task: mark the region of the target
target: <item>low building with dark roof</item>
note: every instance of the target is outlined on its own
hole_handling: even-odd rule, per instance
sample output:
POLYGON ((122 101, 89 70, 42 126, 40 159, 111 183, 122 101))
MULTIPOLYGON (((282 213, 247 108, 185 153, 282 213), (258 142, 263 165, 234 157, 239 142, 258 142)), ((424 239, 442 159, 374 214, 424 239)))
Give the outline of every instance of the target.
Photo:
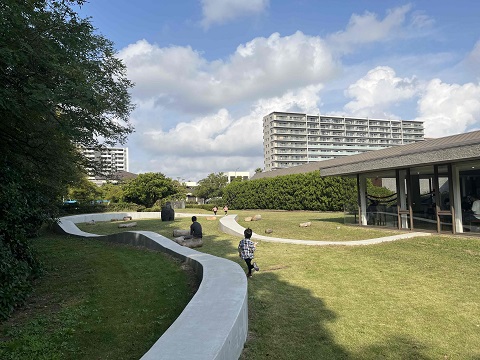
POLYGON ((366 191, 366 178, 394 179, 396 191, 396 205, 387 206, 374 209, 374 218, 386 219, 378 224, 374 221, 374 225, 385 226, 389 224, 401 229, 420 229, 453 232, 480 232, 480 214, 472 209, 473 203, 480 199, 480 130, 462 134, 427 140, 420 142, 373 151, 351 156, 307 164, 295 167, 255 174, 251 179, 279 176, 320 170, 320 176, 347 176, 356 178, 359 192, 358 221, 360 225, 369 225, 369 203, 372 199, 366 191))

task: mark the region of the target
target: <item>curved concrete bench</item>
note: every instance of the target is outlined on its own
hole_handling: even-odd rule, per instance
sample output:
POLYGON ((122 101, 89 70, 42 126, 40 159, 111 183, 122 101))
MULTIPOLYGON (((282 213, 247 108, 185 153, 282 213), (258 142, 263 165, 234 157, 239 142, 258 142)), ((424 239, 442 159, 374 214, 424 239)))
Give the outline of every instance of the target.
POLYGON ((199 288, 194 296, 177 319, 140 360, 148 360, 158 359, 173 360, 215 360, 236 359, 240 357, 247 336, 248 324, 247 284, 244 271, 238 264, 229 260, 202 253, 192 249, 181 246, 159 234, 147 231, 131 231, 105 236, 83 232, 74 224, 83 222, 96 221, 109 221, 113 218, 119 219, 130 215, 132 219, 151 218, 160 218, 160 213, 149 213, 124 212, 120 213, 85 214, 62 217, 57 225, 57 230, 62 233, 80 237, 94 237, 102 240, 145 247, 167 253, 185 262, 191 266, 201 281, 199 288))

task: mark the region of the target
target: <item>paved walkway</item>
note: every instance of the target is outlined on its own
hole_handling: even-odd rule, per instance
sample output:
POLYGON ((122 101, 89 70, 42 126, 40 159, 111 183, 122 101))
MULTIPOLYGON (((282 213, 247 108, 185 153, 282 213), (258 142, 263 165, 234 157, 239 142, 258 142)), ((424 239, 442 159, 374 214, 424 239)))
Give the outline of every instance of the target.
MULTIPOLYGON (((346 241, 326 241, 304 240, 279 238, 266 236, 253 233, 252 239, 271 242, 318 246, 335 245, 352 246, 376 244, 384 242, 387 242, 423 236, 430 236, 430 233, 420 232, 410 232, 407 233, 378 238, 364 240, 346 241)), ((239 215, 229 215, 220 217, 220 227, 223 232, 236 236, 243 237, 243 233, 245 228, 239 225, 236 220, 239 215)))

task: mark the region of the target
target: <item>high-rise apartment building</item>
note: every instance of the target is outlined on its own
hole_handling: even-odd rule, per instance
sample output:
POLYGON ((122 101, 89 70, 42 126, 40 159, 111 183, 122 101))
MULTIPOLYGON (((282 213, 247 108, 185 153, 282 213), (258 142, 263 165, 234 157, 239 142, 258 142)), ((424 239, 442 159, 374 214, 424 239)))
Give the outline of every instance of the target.
POLYGON ((273 112, 263 117, 263 135, 265 171, 278 169, 355 154, 424 140, 424 131, 423 122, 419 121, 394 120, 315 115, 310 115, 301 113, 273 112))
POLYGON ((129 172, 128 152, 128 148, 115 147, 113 148, 106 148, 99 150, 92 148, 80 148, 83 154, 90 160, 94 161, 99 166, 100 174, 95 174, 92 169, 87 169, 88 173, 88 179, 98 184, 106 181, 106 179, 120 171, 129 172))

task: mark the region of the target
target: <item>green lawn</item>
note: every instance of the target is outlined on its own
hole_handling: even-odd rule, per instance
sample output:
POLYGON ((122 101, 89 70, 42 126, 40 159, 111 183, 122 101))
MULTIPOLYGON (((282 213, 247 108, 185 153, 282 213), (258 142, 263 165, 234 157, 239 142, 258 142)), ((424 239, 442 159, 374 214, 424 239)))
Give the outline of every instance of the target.
MULTIPOLYGON (((248 298, 249 304, 249 335, 242 358, 247 359, 398 359, 480 359, 480 240, 476 238, 465 238, 449 236, 431 236, 367 246, 350 247, 344 246, 310 246, 260 242, 255 257, 261 270, 249 280, 248 298)), ((324 214, 310 212, 228 211, 240 214, 240 218, 261 213, 262 221, 247 224, 260 234, 263 228, 274 228, 273 236, 299 238, 283 231, 283 227, 293 228, 293 234, 299 233, 298 222, 313 221, 307 239, 347 240, 350 234, 356 239, 391 235, 392 231, 343 226, 340 213, 324 214)), ((205 231, 204 246, 197 250, 233 260, 245 267, 238 257, 236 249, 239 238, 218 232, 218 217, 214 222, 199 217, 205 231)), ((137 230, 152 230, 171 238, 174 228, 189 228, 190 218, 177 218, 174 222, 162 223, 159 219, 138 221, 137 230)), ((119 232, 118 223, 98 223, 92 226, 79 225, 83 230, 98 233, 119 232)))
POLYGON ((361 240, 400 234, 401 231, 383 228, 370 228, 353 226, 344 224, 344 214, 339 212, 337 213, 325 213, 301 211, 285 212, 271 212, 259 210, 253 210, 251 211, 232 211, 232 214, 238 214, 238 223, 244 227, 250 227, 256 234, 286 238, 305 240, 340 241, 344 241, 361 240), (262 220, 258 221, 245 221, 245 217, 251 217, 258 214, 262 216, 262 220), (310 227, 300 227, 299 223, 311 222, 310 227), (270 229, 274 232, 270 234, 265 234, 265 229, 270 229))
POLYGON ((71 237, 49 234, 34 240, 34 247, 38 250, 47 272, 36 284, 34 293, 26 307, 16 312, 9 321, 0 324, 0 359, 139 359, 175 320, 192 297, 194 284, 190 272, 183 271, 180 263, 161 253, 119 245, 114 245, 96 240, 82 240, 71 237))
MULTIPOLYGON (((322 213, 318 212, 298 211, 286 212, 288 211, 243 210, 241 211, 229 211, 230 214, 238 214, 238 223, 244 227, 250 227, 256 234, 265 235, 265 229, 272 229, 273 233, 269 236, 306 240, 345 241, 370 239, 404 233, 395 229, 362 227, 343 224, 343 213, 338 212, 322 213), (258 214, 262 215, 262 220, 245 222, 245 218, 258 214), (299 223, 311 222, 311 227, 300 227, 299 223)), ((125 222, 105 222, 101 226, 82 223, 76 225, 83 231, 101 234, 109 234, 117 232, 136 230, 148 230, 161 233, 168 237, 172 237, 173 229, 178 228, 188 229, 191 222, 190 218, 181 218, 177 217, 174 223, 162 223, 161 219, 153 220, 132 220, 138 224, 135 228, 118 228, 118 225, 125 222)), ((207 233, 218 233, 218 221, 224 215, 217 215, 216 221, 211 221, 199 216, 199 220, 207 233)), ((182 213, 211 214, 213 218, 213 213, 202 210, 186 209, 176 211, 182 213)))

